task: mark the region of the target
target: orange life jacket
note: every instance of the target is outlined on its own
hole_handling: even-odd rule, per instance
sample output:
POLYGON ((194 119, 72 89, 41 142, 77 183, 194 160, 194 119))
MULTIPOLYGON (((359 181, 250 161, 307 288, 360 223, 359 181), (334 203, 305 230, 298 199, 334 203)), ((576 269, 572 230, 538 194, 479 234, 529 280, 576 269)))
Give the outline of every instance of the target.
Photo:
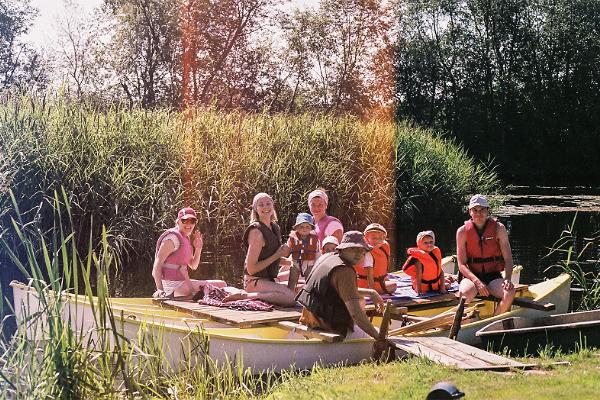
POLYGON ((467 264, 471 271, 477 274, 497 272, 504 270, 504 262, 497 234, 497 229, 498 223, 496 219, 490 217, 487 220, 481 233, 471 220, 465 222, 466 244, 467 260, 467 264))
POLYGON ((417 275, 416 265, 413 260, 418 260, 423 266, 422 272, 421 287, 420 285, 421 292, 432 291, 439 291, 440 287, 440 280, 442 276, 441 261, 442 256, 441 251, 436 245, 431 252, 427 252, 416 247, 412 247, 406 250, 409 256, 402 268, 405 273, 411 277, 413 289, 417 292, 417 286, 416 273, 417 275))
POLYGON ((291 249, 292 259, 296 261, 300 264, 304 261, 315 261, 319 248, 318 238, 315 232, 311 231, 307 238, 304 241, 298 238, 295 231, 291 231, 289 236, 288 245, 291 249))
MULTIPOLYGON (((370 252, 373 258, 373 273, 374 281, 380 285, 381 289, 384 293, 386 292, 385 279, 387 276, 390 253, 390 247, 389 242, 385 241, 379 248, 373 248, 370 252)), ((359 288, 369 288, 367 277, 367 270, 361 265, 355 265, 354 267, 357 274, 357 283, 359 288)))

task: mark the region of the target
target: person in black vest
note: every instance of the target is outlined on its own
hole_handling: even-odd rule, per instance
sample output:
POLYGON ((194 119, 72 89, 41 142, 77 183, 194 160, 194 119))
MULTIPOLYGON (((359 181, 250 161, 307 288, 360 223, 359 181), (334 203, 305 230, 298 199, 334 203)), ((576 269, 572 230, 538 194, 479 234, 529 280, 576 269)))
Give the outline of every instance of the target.
POLYGON ((290 256, 290 248, 282 242, 280 227, 277 223, 277 216, 272 198, 267 193, 258 193, 253 199, 250 223, 243 236, 243 241, 247 248, 247 254, 244 269, 244 286, 245 290, 225 297, 223 301, 231 301, 243 299, 259 299, 275 305, 286 306, 291 306, 295 304, 295 293, 286 286, 276 282, 281 258, 290 256))
POLYGON ((361 305, 361 298, 367 296, 371 298, 379 311, 383 311, 384 305, 383 300, 375 290, 357 287, 356 274, 352 265, 360 263, 364 255, 373 248, 365 242, 363 233, 356 231, 349 231, 344 234, 341 242, 336 248, 336 252, 323 255, 318 259, 311 272, 305 285, 297 295, 296 300, 304 306, 300 322, 310 327, 326 330, 347 336, 349 332, 355 330, 355 324, 368 335, 376 339, 378 338, 378 330, 373 326, 361 305))

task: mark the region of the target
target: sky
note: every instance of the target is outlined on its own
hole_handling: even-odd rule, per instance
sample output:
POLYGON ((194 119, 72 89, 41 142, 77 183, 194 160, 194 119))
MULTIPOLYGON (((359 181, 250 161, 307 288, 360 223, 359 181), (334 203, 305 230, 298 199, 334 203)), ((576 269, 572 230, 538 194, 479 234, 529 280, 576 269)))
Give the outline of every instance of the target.
MULTIPOLYGON (((38 15, 24 40, 32 44, 37 48, 43 47, 44 45, 52 42, 56 35, 55 22, 58 16, 65 14, 64 0, 31 0, 31 6, 38 9, 38 15)), ((103 0, 73 0, 72 2, 78 5, 82 12, 87 13, 91 12, 93 8, 99 6, 103 0)))
MULTIPOLYGON (((38 16, 34 21, 32 26, 28 34, 24 39, 38 49, 42 48, 55 40, 57 34, 55 28, 57 17, 65 14, 65 0, 31 0, 31 5, 38 9, 38 16)), ((71 0, 71 2, 76 4, 84 13, 88 13, 101 4, 103 0, 71 0)), ((303 8, 313 6, 318 4, 318 0, 290 0, 287 7, 303 8)))

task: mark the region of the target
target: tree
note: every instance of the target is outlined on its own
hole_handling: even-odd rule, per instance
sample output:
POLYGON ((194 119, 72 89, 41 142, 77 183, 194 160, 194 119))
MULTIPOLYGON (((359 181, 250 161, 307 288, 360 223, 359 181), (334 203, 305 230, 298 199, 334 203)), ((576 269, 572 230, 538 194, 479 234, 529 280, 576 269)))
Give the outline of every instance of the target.
POLYGON ((27 45, 19 41, 19 37, 27 33, 32 21, 36 14, 36 10, 31 7, 29 0, 0 0, 0 84, 4 89, 14 85, 21 88, 38 87, 45 85, 44 73, 37 53, 27 45))
POLYGON ((180 57, 181 53, 178 2, 167 2, 159 0, 105 0, 104 9, 112 18, 110 25, 111 41, 106 50, 108 62, 130 104, 139 103, 144 107, 149 108, 161 105, 178 105, 180 97, 180 57))
POLYGON ((369 110, 376 106, 390 103, 384 91, 375 96, 374 91, 382 80, 384 71, 374 64, 374 60, 385 64, 384 58, 388 55, 389 9, 380 0, 322 0, 317 10, 296 11, 289 16, 283 18, 281 24, 287 42, 286 59, 290 61, 288 78, 292 87, 288 110, 294 110, 299 103, 308 105, 312 109, 336 113, 348 113, 365 116, 369 110), (304 92, 300 99, 300 91, 304 92))
POLYGON ((600 25, 600 3, 588 0, 508 0, 504 1, 480 0, 464 0, 424 1, 409 0, 402 1, 395 63, 396 73, 397 115, 401 120, 407 118, 456 136, 479 158, 486 159, 491 155, 501 166, 503 177, 530 184, 549 183, 594 183, 600 173, 583 176, 580 172, 581 165, 590 171, 598 171, 600 156, 592 149, 600 146, 600 78, 600 51, 598 30, 600 25))

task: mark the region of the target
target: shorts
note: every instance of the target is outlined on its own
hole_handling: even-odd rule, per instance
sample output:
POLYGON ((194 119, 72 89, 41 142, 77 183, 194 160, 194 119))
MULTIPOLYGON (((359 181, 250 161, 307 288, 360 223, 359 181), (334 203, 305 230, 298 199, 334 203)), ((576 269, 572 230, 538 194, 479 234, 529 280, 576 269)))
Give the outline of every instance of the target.
MULTIPOLYGON (((503 279, 502 274, 499 272, 493 272, 489 273, 475 274, 475 275, 480 281, 486 285, 487 285, 494 280, 499 279, 503 279)), ((458 278, 458 282, 460 283, 464 277, 459 271, 458 278)))
POLYGON ((502 276, 500 272, 496 271, 496 272, 477 274, 475 274, 480 281, 486 285, 497 279, 502 279, 502 276))

